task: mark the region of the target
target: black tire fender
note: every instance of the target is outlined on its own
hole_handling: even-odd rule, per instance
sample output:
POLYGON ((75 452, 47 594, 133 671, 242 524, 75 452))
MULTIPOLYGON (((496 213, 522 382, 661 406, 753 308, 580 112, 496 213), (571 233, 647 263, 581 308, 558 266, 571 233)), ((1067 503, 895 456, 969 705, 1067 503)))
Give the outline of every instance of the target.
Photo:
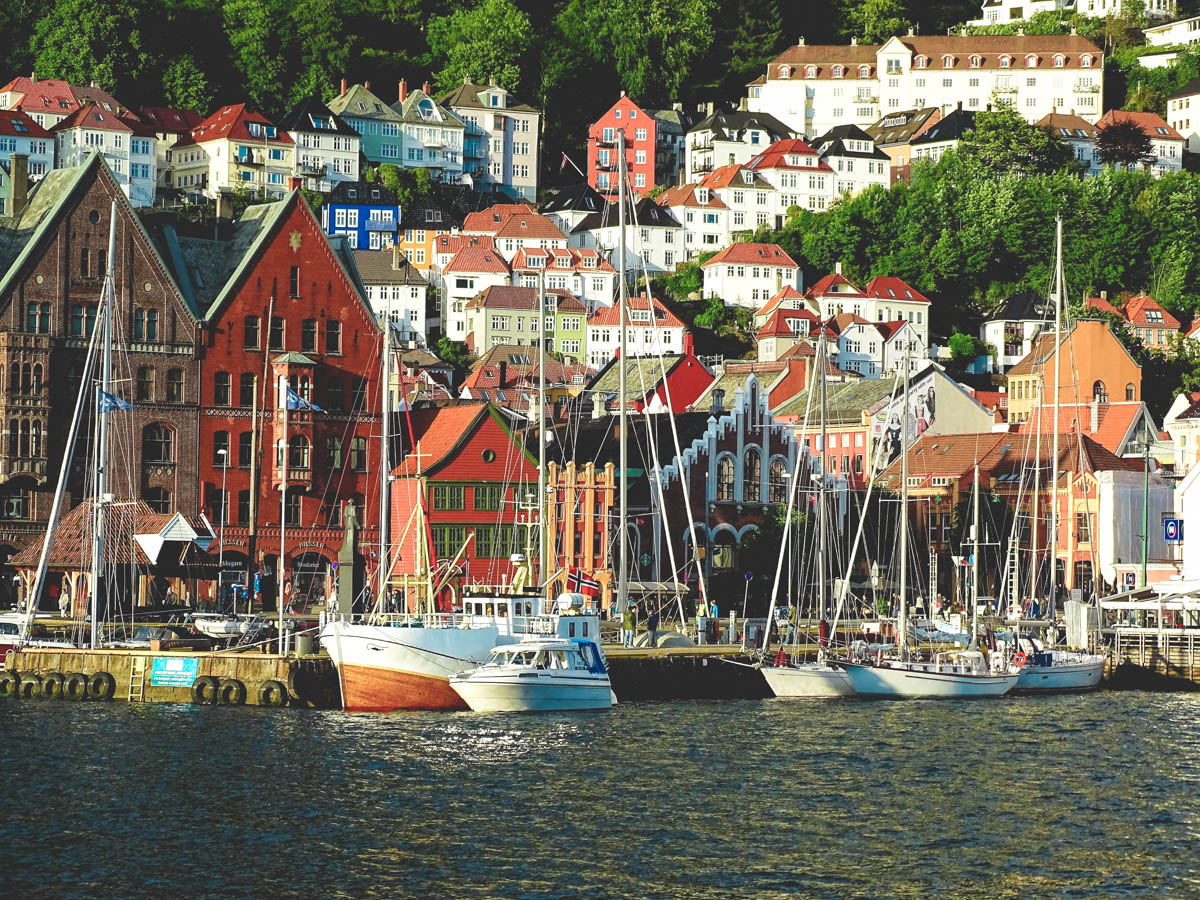
POLYGON ((258 703, 263 706, 280 707, 288 706, 289 698, 288 687, 278 680, 266 680, 259 685, 258 694, 258 703))
POLYGON ((5 671, 0 673, 0 698, 16 698, 19 694, 21 680, 19 674, 14 671, 5 671))
POLYGON ((95 673, 87 680, 87 699, 102 700, 112 699, 115 694, 116 686, 115 678, 108 672, 101 671, 95 673))
POLYGON ((220 681, 215 677, 206 675, 195 678, 191 690, 191 699, 194 704, 216 704, 219 700, 220 681))
POLYGON ((64 676, 58 672, 51 672, 46 674, 42 680, 40 691, 40 696, 45 699, 60 699, 63 695, 64 676))
POLYGON ((88 687, 88 677, 82 673, 75 672, 65 675, 62 692, 63 699, 74 700, 83 700, 87 699, 88 687))
POLYGON ((225 705, 243 705, 246 699, 247 691, 245 685, 242 681, 234 678, 221 679, 219 690, 219 702, 225 705))
POLYGON ((41 676, 35 673, 21 673, 19 679, 18 696, 23 699, 30 699, 40 696, 41 682, 41 676))

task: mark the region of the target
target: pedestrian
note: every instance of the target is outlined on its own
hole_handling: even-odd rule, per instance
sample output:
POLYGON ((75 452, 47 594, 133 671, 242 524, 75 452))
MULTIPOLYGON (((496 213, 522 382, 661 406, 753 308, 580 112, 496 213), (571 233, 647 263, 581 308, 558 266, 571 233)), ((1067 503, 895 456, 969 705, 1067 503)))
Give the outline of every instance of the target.
POLYGON ((625 609, 622 620, 622 645, 630 649, 633 645, 635 623, 635 617, 633 607, 630 603, 625 609))
POLYGON ((68 593, 64 588, 59 596, 59 604, 60 616, 63 618, 67 618, 70 611, 70 598, 68 593))
POLYGON ((657 632, 659 621, 659 616, 657 610, 652 610, 649 614, 647 619, 648 646, 651 648, 657 648, 657 632))
POLYGON ((798 626, 798 607, 793 603, 789 603, 786 620, 787 624, 786 634, 784 644, 791 644, 795 638, 798 626))

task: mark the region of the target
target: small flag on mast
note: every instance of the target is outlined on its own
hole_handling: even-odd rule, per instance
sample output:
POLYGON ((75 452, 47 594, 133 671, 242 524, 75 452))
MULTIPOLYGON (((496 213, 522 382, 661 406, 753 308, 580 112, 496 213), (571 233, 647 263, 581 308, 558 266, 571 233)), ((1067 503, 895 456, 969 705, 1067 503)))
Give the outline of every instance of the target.
POLYGON ((324 410, 304 398, 289 386, 286 388, 286 398, 287 408, 289 411, 300 410, 309 410, 322 414, 324 410))
POLYGON ((566 584, 568 592, 579 593, 586 597, 597 597, 600 592, 600 582, 574 566, 568 567, 566 584))
POLYGON ((98 408, 98 412, 103 413, 107 413, 112 411, 133 409, 133 405, 116 396, 99 389, 98 408))

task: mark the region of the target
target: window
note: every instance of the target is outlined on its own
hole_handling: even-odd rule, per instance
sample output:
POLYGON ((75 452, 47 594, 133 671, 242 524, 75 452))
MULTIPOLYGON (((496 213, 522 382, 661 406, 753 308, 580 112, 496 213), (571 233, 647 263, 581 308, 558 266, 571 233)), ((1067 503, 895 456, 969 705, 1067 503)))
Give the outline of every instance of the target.
POLYGON ((183 369, 173 368, 168 370, 166 378, 166 402, 171 403, 182 403, 184 399, 183 396, 183 369))
POLYGON ((317 348, 317 324, 316 320, 310 319, 302 321, 301 342, 301 349, 305 352, 316 352, 317 348))
POLYGON ((1125 397, 1126 401, 1134 401, 1136 392, 1135 387, 1132 383, 1127 383, 1125 390, 1125 397))
POLYGON ((228 457, 230 446, 230 436, 228 431, 220 430, 213 433, 213 465, 217 467, 223 467, 227 466, 229 462, 228 457))
POLYGON ((367 381, 365 379, 359 378, 353 382, 351 403, 354 410, 365 410, 367 381))
POLYGON ((1108 400, 1106 388, 1102 380, 1096 380, 1093 385, 1092 392, 1094 401, 1107 404, 1108 400))
POLYGON ((285 502, 285 524, 291 526, 299 526, 301 522, 301 494, 296 491, 288 491, 285 502))
POLYGON ((136 396, 138 401, 143 402, 154 402, 154 370, 149 366, 138 367, 137 374, 136 396))
POLYGON ((231 405, 231 377, 229 372, 219 372, 214 373, 214 394, 213 401, 216 406, 227 406, 231 405))
POLYGON ((278 316, 272 316, 270 321, 269 340, 269 349, 274 350, 283 350, 285 339, 284 329, 285 327, 283 318, 278 316))
POLYGON ((325 404, 328 409, 339 410, 343 408, 344 396, 344 386, 342 378, 332 377, 326 383, 326 400, 325 404))
POLYGON ((308 470, 310 466, 310 446, 307 438, 298 434, 291 436, 289 443, 288 466, 290 470, 308 470))
POLYGON ((350 465, 351 469, 357 472, 365 472, 367 468, 367 439, 364 437, 356 437, 351 440, 350 461, 350 465))
POLYGON ((717 500, 733 500, 735 479, 734 462, 731 457, 722 457, 717 463, 717 475, 716 496, 717 500))
POLYGON ((769 469, 768 492, 768 502, 774 504, 786 502, 787 486, 785 461, 777 458, 771 461, 769 469))
POLYGON ((257 316, 247 316, 244 321, 244 347, 247 349, 258 349, 260 338, 260 318, 257 316))
POLYGON ((169 514, 171 507, 171 494, 164 488, 152 488, 145 492, 144 499, 154 512, 161 514, 169 514))
POLYGON ((247 431, 239 434, 238 439, 238 458, 237 465, 241 468, 249 468, 252 462, 253 436, 252 432, 247 431))
POLYGON ((255 386, 256 379, 254 373, 242 373, 239 377, 239 406, 246 408, 254 406, 255 386))
POLYGON ((326 322, 326 354, 341 354, 341 322, 331 320, 326 322))
POLYGON ((27 330, 31 333, 49 333, 50 306, 49 302, 43 303, 30 302, 27 306, 27 330))
POLYGON ((242 490, 238 492, 237 511, 237 524, 241 526, 248 526, 250 518, 250 490, 242 490))
POLYGON ((1076 540, 1080 543, 1087 543, 1091 542, 1091 515, 1088 513, 1076 513, 1076 540))
POLYGON ((290 296, 297 299, 300 295, 300 268, 297 266, 290 267, 289 286, 290 296))
POLYGON ((79 273, 80 277, 86 278, 90 276, 90 252, 88 248, 85 247, 80 250, 80 266, 79 273))
POLYGON ((343 464, 343 445, 342 438, 338 436, 329 436, 326 440, 326 463, 327 467, 331 472, 336 471, 341 469, 343 464))
POLYGON ((153 423, 143 428, 142 452, 143 460, 147 462, 168 463, 173 461, 173 438, 172 433, 168 427, 160 423, 153 423))
POLYGON ((500 485, 494 485, 476 484, 473 490, 474 509, 478 511, 499 511, 504 488, 500 485))
POLYGON ((442 485, 434 484, 433 489, 433 510, 463 510, 465 506, 464 496, 465 492, 464 485, 442 485))

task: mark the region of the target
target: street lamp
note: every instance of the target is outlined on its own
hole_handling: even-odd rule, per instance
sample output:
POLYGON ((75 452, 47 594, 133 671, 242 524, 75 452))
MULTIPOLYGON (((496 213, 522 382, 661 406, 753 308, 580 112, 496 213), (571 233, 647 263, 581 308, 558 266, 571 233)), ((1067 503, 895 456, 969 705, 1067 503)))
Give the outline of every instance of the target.
MULTIPOLYGON (((226 482, 228 450, 222 447, 215 452, 220 459, 222 473, 220 518, 219 539, 219 561, 218 584, 218 602, 223 604, 223 560, 225 523, 227 516, 226 509, 227 505, 226 482)), ((233 604, 236 615, 236 599, 233 604)))

